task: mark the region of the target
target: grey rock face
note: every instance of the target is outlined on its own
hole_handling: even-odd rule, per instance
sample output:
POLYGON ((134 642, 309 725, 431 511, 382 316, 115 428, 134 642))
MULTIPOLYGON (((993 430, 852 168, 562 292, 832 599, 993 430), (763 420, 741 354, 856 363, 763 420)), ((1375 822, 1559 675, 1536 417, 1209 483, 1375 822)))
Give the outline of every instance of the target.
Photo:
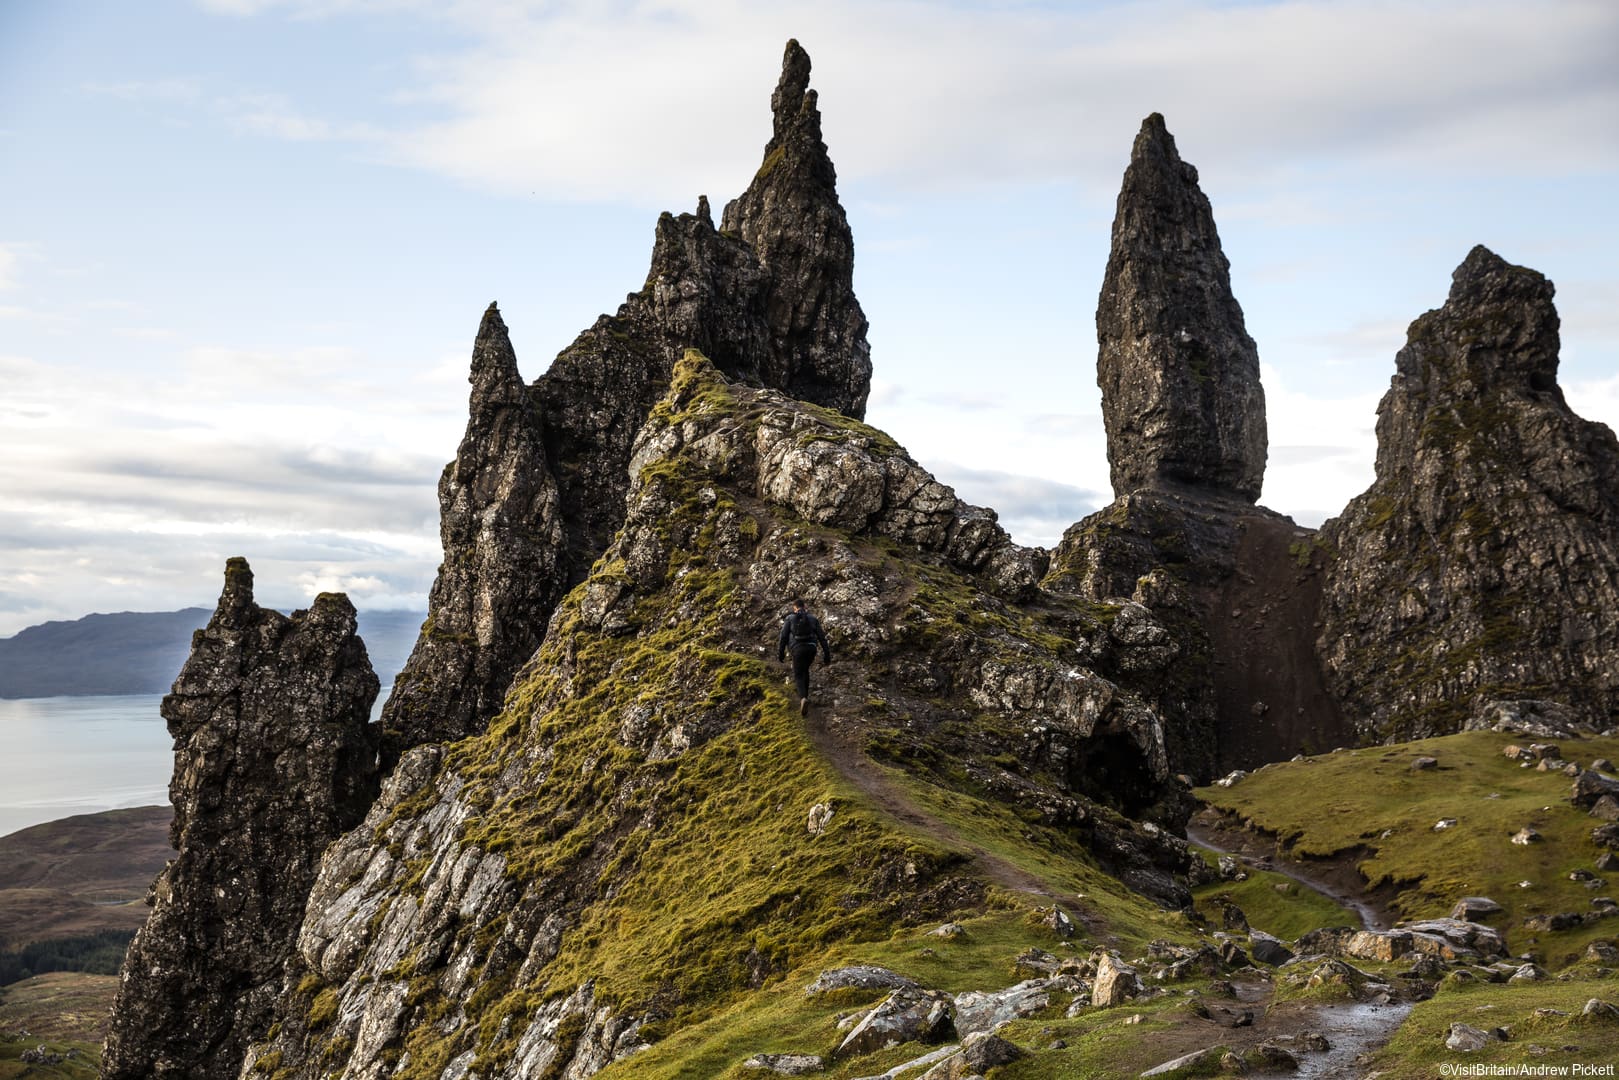
POLYGON ((1559 341, 1552 283, 1477 246, 1456 270, 1447 303, 1413 322, 1391 386, 1379 407, 1376 481, 1321 533, 1338 553, 1328 570, 1318 647, 1330 680, 1362 734, 1411 738, 1454 731, 1487 701, 1498 711, 1513 699, 1543 699, 1550 686, 1577 719, 1604 728, 1619 718, 1619 444, 1607 426, 1582 420, 1570 411, 1556 382, 1559 341))
POLYGON ((153 886, 153 911, 129 950, 105 1051, 102 1075, 109 1078, 235 1078, 248 1041, 264 1034, 281 988, 282 964, 289 958, 323 849, 362 819, 376 792, 375 742, 367 721, 379 685, 356 629, 355 609, 343 595, 325 594, 290 618, 256 606, 248 562, 234 557, 227 565, 224 590, 210 623, 195 636, 191 655, 161 707, 177 749, 171 796, 176 810, 171 836, 178 853, 153 886))
POLYGON ((418 744, 457 738, 476 729, 500 707, 511 673, 535 652, 544 628, 535 613, 550 613, 563 589, 561 511, 539 421, 519 373, 507 329, 493 303, 483 317, 471 360, 469 422, 456 457, 444 470, 439 485, 441 539, 446 556, 430 594, 430 617, 383 713, 383 752, 390 765, 405 749, 418 744))
POLYGON ((1251 503, 1259 497, 1267 451, 1267 434, 1256 347, 1246 332, 1242 312, 1231 291, 1228 262, 1221 249, 1210 204, 1198 186, 1197 169, 1182 161, 1161 115, 1153 114, 1144 121, 1124 176, 1112 232, 1112 248, 1097 309, 1098 367, 1113 487, 1119 497, 1143 487, 1184 484, 1237 496, 1251 503))
POLYGON ((466 436, 440 486, 445 557, 431 600, 428 623, 384 711, 388 762, 413 745, 476 733, 498 709, 516 671, 533 654, 559 597, 585 576, 623 521, 631 446, 685 349, 698 348, 732 379, 771 387, 858 418, 863 413, 871 371, 865 319, 852 289, 853 245, 820 129, 815 93, 808 90, 809 58, 790 41, 773 103, 775 129, 760 170, 745 193, 727 208, 725 229, 716 231, 704 197, 695 214, 662 214, 656 225, 651 265, 642 288, 586 330, 521 395, 514 357, 497 313, 487 314, 474 352, 472 409, 466 436))
POLYGON ((1234 496, 1205 491, 1144 488, 1123 496, 1069 528, 1054 553, 1043 586, 1099 602, 1129 599, 1151 611, 1165 638, 1157 649, 1136 648, 1126 662, 1138 667, 1158 652, 1153 703, 1164 719, 1170 768, 1204 783, 1235 766, 1251 768, 1306 750, 1353 742, 1353 734, 1326 685, 1313 643, 1324 557, 1314 534, 1283 516, 1234 496))

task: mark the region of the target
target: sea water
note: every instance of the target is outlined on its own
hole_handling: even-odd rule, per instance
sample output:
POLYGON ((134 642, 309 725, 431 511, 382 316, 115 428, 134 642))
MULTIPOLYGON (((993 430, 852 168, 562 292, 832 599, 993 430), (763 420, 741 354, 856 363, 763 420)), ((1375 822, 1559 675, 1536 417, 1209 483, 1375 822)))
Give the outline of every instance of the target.
POLYGON ((107 696, 0 699, 0 835, 58 818, 119 808, 169 803, 167 787, 173 765, 172 742, 158 710, 162 695, 111 695, 107 696))
MULTIPOLYGON (((0 700, 0 836, 37 824, 66 817, 113 809, 169 803, 168 785, 173 769, 172 741, 158 709, 163 695, 106 695, 0 700)), ((375 720, 389 688, 384 687, 371 714, 375 720)))

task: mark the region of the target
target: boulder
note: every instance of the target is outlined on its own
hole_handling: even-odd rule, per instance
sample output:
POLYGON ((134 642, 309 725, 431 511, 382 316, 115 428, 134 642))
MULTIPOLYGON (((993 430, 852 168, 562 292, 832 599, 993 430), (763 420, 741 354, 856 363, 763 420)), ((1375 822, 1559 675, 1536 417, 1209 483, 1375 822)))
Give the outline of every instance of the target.
POLYGON ((1491 915, 1497 914, 1505 910, 1502 905, 1490 898, 1484 897, 1463 897, 1454 905, 1450 914, 1451 919, 1456 920, 1478 922, 1491 915))
POLYGON ((849 1056, 869 1053, 906 1042, 939 1042, 953 1034, 954 1003, 949 996, 940 992, 918 988, 901 988, 893 991, 873 1008, 856 1024, 838 1047, 839 1056, 849 1056))
POLYGON ((955 1031, 964 1039, 975 1033, 993 1031, 1004 1023, 1030 1015, 1050 1006, 1053 991, 1075 992, 1084 985, 1071 978, 1061 977, 1054 979, 1030 979, 999 991, 990 992, 968 991, 954 996, 955 1031))
POLYGON ((806 996, 814 996, 838 990, 851 989, 874 991, 889 991, 899 989, 920 989, 919 984, 912 980, 888 969, 873 965, 853 965, 821 972, 805 989, 806 996))
POLYGON ((1143 989, 1135 968, 1124 963, 1111 953, 1104 952, 1097 958, 1097 968, 1092 987, 1092 1005, 1099 1008, 1117 1005, 1139 996, 1143 989))
POLYGON ((1619 1006, 1595 997, 1587 1001, 1582 1010, 1582 1017, 1610 1022, 1619 1021, 1619 1006))
POLYGON ((1293 958, 1294 954, 1280 939, 1261 931, 1249 930, 1249 947, 1254 960, 1273 966, 1283 965, 1293 958))
POLYGON ((1395 960, 1413 951, 1413 938, 1411 932, 1395 930, 1381 931, 1362 931, 1355 934, 1343 948, 1343 954, 1354 958, 1387 962, 1395 960))
POLYGON ((779 1075, 790 1076, 801 1076, 823 1071, 825 1067, 824 1059, 818 1055, 802 1054, 759 1054, 746 1059, 743 1064, 744 1068, 773 1072, 779 1075))
POLYGON ((1460 1052, 1472 1052, 1483 1049, 1494 1037, 1492 1034, 1463 1023, 1457 1022, 1451 1024, 1445 1044, 1448 1049, 1460 1052))

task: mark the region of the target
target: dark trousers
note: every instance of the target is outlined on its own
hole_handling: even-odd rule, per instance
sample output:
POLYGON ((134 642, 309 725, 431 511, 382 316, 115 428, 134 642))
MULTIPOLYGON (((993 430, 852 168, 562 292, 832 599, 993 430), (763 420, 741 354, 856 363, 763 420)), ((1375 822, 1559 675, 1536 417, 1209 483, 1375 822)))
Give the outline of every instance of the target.
POLYGON ((795 682, 799 699, 807 699, 810 695, 810 668, 817 652, 815 644, 794 645, 791 649, 795 682))

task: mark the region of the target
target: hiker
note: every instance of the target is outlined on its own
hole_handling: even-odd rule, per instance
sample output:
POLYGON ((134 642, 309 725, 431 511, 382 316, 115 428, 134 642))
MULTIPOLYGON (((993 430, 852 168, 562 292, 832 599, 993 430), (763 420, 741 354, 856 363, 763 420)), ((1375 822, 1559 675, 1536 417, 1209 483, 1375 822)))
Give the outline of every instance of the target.
POLYGON ((819 620, 808 612, 803 599, 795 598, 792 602, 792 610, 783 623, 778 644, 778 661, 785 661, 786 653, 790 646, 792 652, 794 675, 799 701, 800 715, 807 715, 809 700, 809 673, 818 645, 822 653, 824 664, 831 664, 831 657, 828 642, 819 620))

